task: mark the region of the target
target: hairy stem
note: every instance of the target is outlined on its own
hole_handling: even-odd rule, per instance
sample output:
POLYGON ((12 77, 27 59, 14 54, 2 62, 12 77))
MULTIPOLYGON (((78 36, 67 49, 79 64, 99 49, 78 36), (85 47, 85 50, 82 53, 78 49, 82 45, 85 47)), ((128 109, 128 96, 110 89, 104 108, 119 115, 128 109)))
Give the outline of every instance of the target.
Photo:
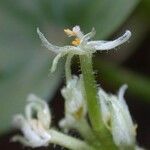
POLYGON ((79 57, 81 58, 80 59, 81 69, 83 77, 85 92, 85 94, 87 102, 89 117, 93 128, 96 132, 100 132, 103 127, 102 120, 100 112, 100 109, 97 95, 97 91, 96 84, 93 73, 95 72, 93 72, 92 63, 92 56, 90 55, 83 55, 79 57))
POLYGON ((100 106, 99 101, 97 96, 97 92, 96 83, 94 78, 94 74, 92 64, 92 55, 91 55, 87 54, 89 55, 84 55, 80 56, 81 72, 82 70, 83 79, 84 83, 85 93, 87 104, 89 116, 90 121, 95 134, 98 138, 101 144, 100 148, 102 149, 100 150, 115 150, 116 148, 114 144, 111 136, 108 130, 106 129, 102 120, 100 106))

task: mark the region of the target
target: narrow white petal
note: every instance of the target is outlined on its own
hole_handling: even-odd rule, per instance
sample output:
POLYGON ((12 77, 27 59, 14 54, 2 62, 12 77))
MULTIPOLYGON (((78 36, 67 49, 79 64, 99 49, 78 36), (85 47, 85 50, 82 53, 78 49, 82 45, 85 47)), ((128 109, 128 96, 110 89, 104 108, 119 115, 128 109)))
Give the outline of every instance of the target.
POLYGON ((109 103, 110 99, 109 101, 109 96, 101 87, 98 92, 98 93, 100 104, 102 116, 103 121, 107 128, 108 127, 109 129, 109 122, 111 118, 110 107, 109 109, 110 105, 109 107, 110 103, 109 105, 110 101, 109 103))
POLYGON ((27 99, 28 103, 29 101, 28 106, 30 103, 34 103, 35 106, 39 106, 43 112, 43 113, 48 114, 50 113, 49 107, 45 100, 44 100, 33 94, 29 94, 28 98, 27 99))
POLYGON ((14 136, 11 140, 13 142, 19 142, 23 144, 25 146, 26 146, 30 147, 35 148, 43 146, 47 146, 48 145, 48 141, 42 140, 38 141, 34 141, 29 139, 26 139, 25 137, 18 135, 14 136))
POLYGON ((128 121, 128 125, 131 129, 132 127, 132 132, 135 136, 136 134, 136 130, 135 129, 136 125, 133 124, 135 123, 133 123, 131 115, 127 104, 126 103, 124 96, 125 90, 127 89, 127 85, 125 83, 124 85, 120 87, 118 94, 118 101, 119 101, 121 106, 124 111, 123 112, 124 118, 126 121, 127 123, 128 121))
POLYGON ((118 92, 118 99, 122 105, 122 108, 123 106, 125 110, 126 109, 129 113, 128 107, 125 100, 124 95, 126 90, 128 86, 125 84, 121 86, 118 92))
POLYGON ((114 48, 124 43, 128 40, 129 40, 129 39, 131 36, 131 32, 128 30, 127 30, 124 35, 123 35, 115 40, 111 41, 91 41, 87 43, 88 45, 89 46, 94 49, 99 50, 109 50, 114 48))
POLYGON ((81 40, 81 44, 86 44, 87 41, 88 43, 88 40, 94 37, 96 33, 96 31, 93 27, 91 31, 92 32, 90 32, 83 36, 83 38, 81 40))
POLYGON ((37 32, 39 36, 39 37, 41 40, 44 46, 51 51, 55 53, 59 53, 60 51, 60 49, 61 47, 56 46, 48 42, 48 41, 45 37, 40 31, 38 27, 37 29, 37 32))
POLYGON ((24 137, 19 135, 14 135, 16 136, 12 137, 11 141, 14 142, 19 142, 25 146, 28 146, 33 147, 31 143, 25 138, 24 137))
POLYGON ((80 27, 81 26, 76 26, 74 27, 73 27, 72 31, 76 33, 76 35, 80 40, 82 38, 84 34, 81 32, 80 27))
POLYGON ((33 116, 34 111, 36 111, 37 115, 37 119, 41 122, 42 122, 43 126, 48 129, 51 123, 51 115, 48 105, 45 101, 33 94, 30 94, 27 99, 28 103, 25 108, 25 112, 26 114, 27 120, 31 120, 33 116))
POLYGON ((123 100, 124 99, 124 95, 127 88, 128 87, 127 84, 125 84, 121 86, 118 93, 118 98, 119 100, 123 100))
POLYGON ((28 121, 21 115, 16 115, 14 118, 13 122, 16 128, 20 129, 22 132, 24 136, 25 137, 21 136, 14 136, 12 139, 12 141, 16 141, 20 142, 26 146, 35 147, 46 146, 50 140, 51 138, 51 137, 41 125, 41 127, 36 123, 38 123, 37 120, 32 120, 28 121))
POLYGON ((133 123, 132 125, 130 118, 128 121, 127 117, 128 119, 129 117, 125 115, 129 115, 127 114, 122 106, 122 104, 118 101, 117 97, 114 97, 114 95, 111 99, 112 104, 111 107, 112 112, 112 116, 111 120, 112 119, 111 123, 112 127, 112 133, 114 141, 117 146, 128 147, 129 145, 129 147, 134 145, 135 143, 135 134, 134 136, 133 131, 134 128, 133 123))
POLYGON ((19 114, 15 115, 13 118, 13 122, 12 123, 15 128, 19 129, 23 127, 24 125, 25 123, 26 125, 26 121, 23 115, 19 114))
POLYGON ((59 53, 54 59, 52 63, 51 71, 52 73, 56 70, 59 59, 67 54, 67 52, 63 52, 65 53, 59 53))
POLYGON ((14 118, 14 124, 16 124, 16 127, 22 131, 25 138, 26 139, 29 141, 31 142, 29 143, 33 143, 33 146, 36 142, 37 143, 41 141, 41 138, 35 133, 27 120, 25 120, 25 118, 21 115, 16 115, 14 118))

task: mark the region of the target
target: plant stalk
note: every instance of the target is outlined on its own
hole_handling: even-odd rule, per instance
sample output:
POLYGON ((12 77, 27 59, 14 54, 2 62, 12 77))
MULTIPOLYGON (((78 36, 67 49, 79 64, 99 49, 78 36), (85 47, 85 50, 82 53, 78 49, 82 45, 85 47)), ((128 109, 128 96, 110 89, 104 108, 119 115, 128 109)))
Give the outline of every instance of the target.
POLYGON ((50 129, 49 132, 51 136, 51 143, 53 143, 64 147, 71 150, 94 150, 94 148, 93 148, 87 144, 85 142, 70 136, 62 133, 53 129, 50 129))
POLYGON ((85 93, 87 104, 88 109, 89 117, 93 130, 95 134, 98 138, 101 144, 101 150, 115 150, 116 148, 116 147, 113 142, 112 137, 108 130, 106 128, 102 120, 101 112, 100 107, 99 98, 98 100, 97 92, 96 81, 95 81, 93 69, 92 64, 92 56, 91 54, 87 54, 85 55, 81 55, 80 58, 81 71, 82 71, 84 85, 85 91, 85 93))
POLYGON ((84 86, 85 90, 85 94, 87 102, 88 111, 91 124, 95 132, 99 133, 103 127, 101 114, 100 113, 99 100, 98 102, 97 91, 96 84, 93 73, 94 74, 92 66, 92 56, 90 55, 83 55, 81 56, 80 57, 80 61, 81 69, 83 77, 84 86))

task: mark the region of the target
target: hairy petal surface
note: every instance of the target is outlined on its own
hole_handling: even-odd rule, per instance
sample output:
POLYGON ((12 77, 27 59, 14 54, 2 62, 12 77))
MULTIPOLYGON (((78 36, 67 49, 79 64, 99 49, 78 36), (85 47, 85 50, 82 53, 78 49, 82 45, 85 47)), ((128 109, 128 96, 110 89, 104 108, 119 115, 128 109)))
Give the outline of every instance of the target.
POLYGON ((128 30, 127 30, 124 35, 123 35, 115 40, 111 41, 91 41, 87 43, 88 45, 94 49, 101 51, 102 50, 109 50, 113 49, 129 40, 129 39, 131 36, 131 32, 128 30))

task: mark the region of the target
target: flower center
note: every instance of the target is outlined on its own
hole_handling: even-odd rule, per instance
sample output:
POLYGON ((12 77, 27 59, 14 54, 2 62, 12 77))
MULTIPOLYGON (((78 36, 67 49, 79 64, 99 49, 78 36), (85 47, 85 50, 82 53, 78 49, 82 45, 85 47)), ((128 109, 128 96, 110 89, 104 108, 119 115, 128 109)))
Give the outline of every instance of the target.
MULTIPOLYGON (((69 29, 64 29, 64 31, 69 37, 73 36, 77 36, 77 33, 69 29)), ((77 46, 80 44, 80 39, 79 38, 76 38, 72 41, 72 45, 77 46)))
POLYGON ((78 38, 74 38, 76 39, 72 41, 72 45, 77 46, 80 44, 80 39, 78 38))

